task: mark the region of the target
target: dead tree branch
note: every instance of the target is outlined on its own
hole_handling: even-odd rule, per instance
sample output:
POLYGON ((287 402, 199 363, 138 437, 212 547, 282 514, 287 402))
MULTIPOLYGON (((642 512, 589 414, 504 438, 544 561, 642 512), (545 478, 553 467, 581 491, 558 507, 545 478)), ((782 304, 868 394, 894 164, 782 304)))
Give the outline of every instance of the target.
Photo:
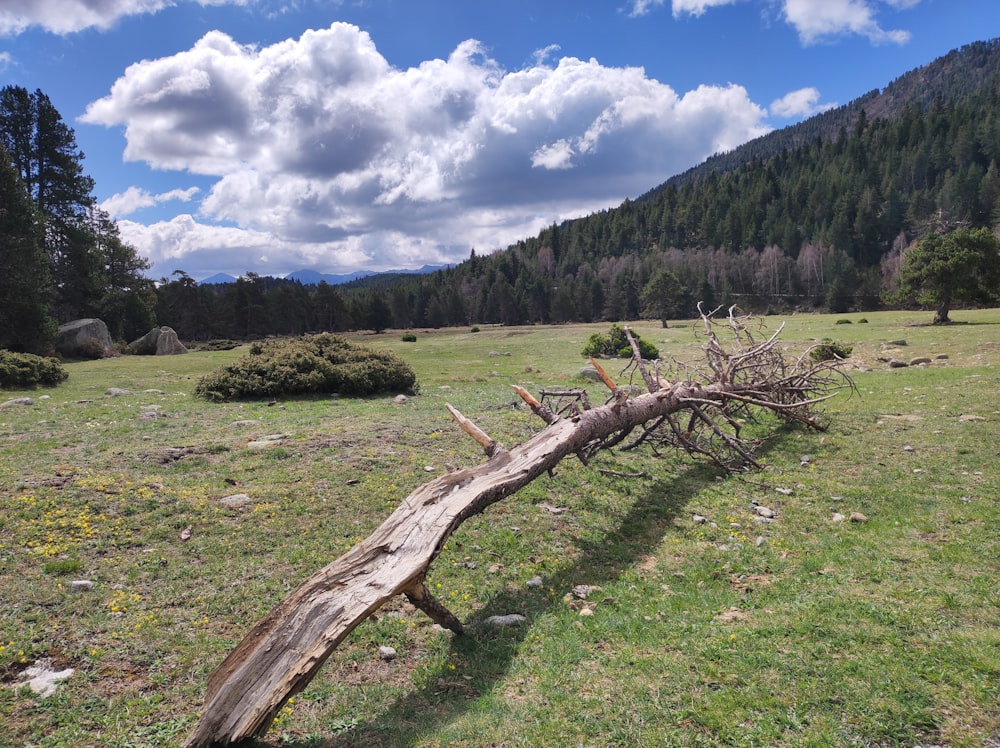
POLYGON ((426 589, 423 579, 448 538, 464 521, 510 495, 553 468, 568 455, 577 454, 584 460, 595 451, 620 443, 638 427, 643 431, 631 446, 674 446, 732 469, 754 464, 754 441, 743 438, 743 425, 763 411, 820 430, 826 425, 814 407, 839 390, 854 384, 830 362, 808 363, 805 357, 787 364, 776 347, 777 333, 757 343, 748 320, 731 309, 724 323, 704 313, 705 359, 700 366, 673 365, 669 376, 661 376, 659 366, 634 358, 650 392, 632 397, 594 362, 612 396, 607 404, 593 408, 585 398, 572 397, 581 404, 556 413, 519 386, 517 392, 547 426, 524 444, 507 450, 450 405, 449 409, 461 428, 483 447, 488 459, 480 465, 456 470, 420 486, 364 541, 307 579, 247 634, 209 678, 204 709, 185 745, 189 748, 230 744, 261 736, 290 697, 303 690, 333 651, 356 626, 396 595, 402 594, 441 625, 461 634, 463 624, 426 589), (733 338, 728 348, 722 344, 716 331, 723 326, 733 338))

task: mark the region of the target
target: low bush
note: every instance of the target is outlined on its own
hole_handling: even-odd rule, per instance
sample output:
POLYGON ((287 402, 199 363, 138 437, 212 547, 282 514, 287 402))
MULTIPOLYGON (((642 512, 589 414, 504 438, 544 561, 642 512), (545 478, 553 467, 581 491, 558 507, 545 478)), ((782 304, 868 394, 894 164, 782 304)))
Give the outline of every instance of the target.
POLYGON ((848 324, 848 325, 853 323, 850 319, 842 318, 837 320, 836 320, 835 324, 838 325, 848 324))
POLYGON ((330 334, 321 334, 302 338, 254 343, 247 355, 232 364, 218 369, 203 377, 196 386, 195 395, 211 400, 222 401, 318 393, 336 393, 352 396, 363 396, 389 392, 416 392, 416 376, 411 367, 391 352, 375 351, 330 334))
POLYGON ((0 387, 10 389, 21 389, 34 388, 38 386, 55 386, 64 381, 68 378, 68 373, 56 359, 24 353, 17 353, 7 350, 0 350, 0 387))
POLYGON ((845 359, 851 356, 853 347, 842 343, 836 342, 828 338, 824 338, 821 342, 813 347, 809 353, 811 360, 818 362, 822 361, 838 359, 845 359))
POLYGON ((411 333, 406 333, 401 336, 402 342, 416 342, 417 338, 415 334, 411 333))
MULTIPOLYGON (((591 336, 582 352, 583 356, 629 358, 633 357, 633 352, 622 326, 613 323, 607 336, 595 333, 591 336)), ((652 360, 659 358, 659 352, 656 347, 640 338, 634 331, 632 334, 639 348, 640 354, 643 359, 652 360)))

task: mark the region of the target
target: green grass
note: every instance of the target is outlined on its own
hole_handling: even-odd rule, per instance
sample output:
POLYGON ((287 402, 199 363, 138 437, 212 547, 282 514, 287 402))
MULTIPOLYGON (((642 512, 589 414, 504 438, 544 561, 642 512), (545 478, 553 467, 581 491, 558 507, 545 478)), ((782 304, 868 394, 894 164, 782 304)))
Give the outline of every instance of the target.
MULTIPOLYGON (((829 432, 782 431, 764 446, 765 471, 728 477, 675 455, 610 452, 586 467, 573 461, 461 526, 431 569, 430 585, 471 629, 463 638, 440 631, 400 599, 357 628, 267 734, 273 746, 848 746, 981 745, 1000 734, 1000 488, 998 479, 1000 310, 956 312, 960 324, 944 328, 921 326, 929 314, 878 313, 785 317, 781 345, 793 356, 825 337, 854 347, 849 366, 859 393, 831 401, 829 432), (526 615, 528 624, 501 630, 481 625, 485 617, 509 613, 526 615), (930 366, 892 369, 882 359, 941 355, 930 366), (753 500, 779 512, 772 525, 753 521, 753 500), (570 590, 581 583, 601 587, 577 602, 570 590), (863 512, 868 522, 833 521, 834 513, 863 512), (380 644, 398 649, 391 664, 378 659, 380 644)), ((27 395, 35 405, 0 408, 0 679, 10 684, 24 667, 42 657, 77 671, 51 698, 0 687, 0 744, 18 746, 167 746, 179 744, 198 718, 207 676, 251 626, 303 579, 363 538, 414 488, 447 468, 481 461, 480 448, 461 433, 443 408, 448 401, 509 447, 540 428, 510 389, 576 386, 585 340, 608 325, 416 331, 416 343, 394 334, 356 337, 363 344, 397 351, 417 372, 421 393, 402 406, 385 399, 324 398, 212 404, 191 395, 199 376, 242 355, 241 349, 165 358, 134 357, 68 364, 70 380, 54 390, 0 392, 0 401, 27 395), (284 433, 280 446, 258 452, 245 447, 252 438, 284 433), (235 492, 250 495, 252 504, 232 510, 218 500, 235 492), (93 590, 71 591, 74 579, 93 580, 93 590), (132 394, 107 398, 108 387, 132 389, 132 394)), ((644 322, 635 328, 665 356, 694 359, 699 345, 689 322, 669 328, 644 322)))

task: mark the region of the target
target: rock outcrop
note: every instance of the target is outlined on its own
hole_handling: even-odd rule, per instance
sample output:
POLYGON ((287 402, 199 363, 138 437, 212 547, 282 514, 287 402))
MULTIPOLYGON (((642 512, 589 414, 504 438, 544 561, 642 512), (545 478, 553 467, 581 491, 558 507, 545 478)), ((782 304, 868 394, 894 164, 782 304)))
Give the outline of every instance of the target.
POLYGON ((101 319, 88 318, 75 320, 59 327, 55 345, 56 349, 62 357, 95 359, 110 356, 114 354, 113 342, 105 323, 101 319))

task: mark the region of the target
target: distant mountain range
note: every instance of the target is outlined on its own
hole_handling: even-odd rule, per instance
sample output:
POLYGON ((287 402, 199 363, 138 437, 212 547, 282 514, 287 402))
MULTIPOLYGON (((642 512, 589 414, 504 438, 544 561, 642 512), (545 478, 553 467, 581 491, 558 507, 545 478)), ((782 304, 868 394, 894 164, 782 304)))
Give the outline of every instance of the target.
MULTIPOLYGON (((305 285, 318 285, 324 281, 330 285, 339 285, 348 283, 372 276, 383 275, 418 275, 429 274, 452 266, 449 265, 425 265, 416 269, 405 269, 382 271, 372 271, 362 270, 344 274, 328 274, 309 269, 302 269, 294 271, 283 277, 287 280, 297 281, 305 285)), ((237 277, 224 273, 218 273, 197 282, 201 285, 212 285, 233 283, 237 281, 237 277)))

